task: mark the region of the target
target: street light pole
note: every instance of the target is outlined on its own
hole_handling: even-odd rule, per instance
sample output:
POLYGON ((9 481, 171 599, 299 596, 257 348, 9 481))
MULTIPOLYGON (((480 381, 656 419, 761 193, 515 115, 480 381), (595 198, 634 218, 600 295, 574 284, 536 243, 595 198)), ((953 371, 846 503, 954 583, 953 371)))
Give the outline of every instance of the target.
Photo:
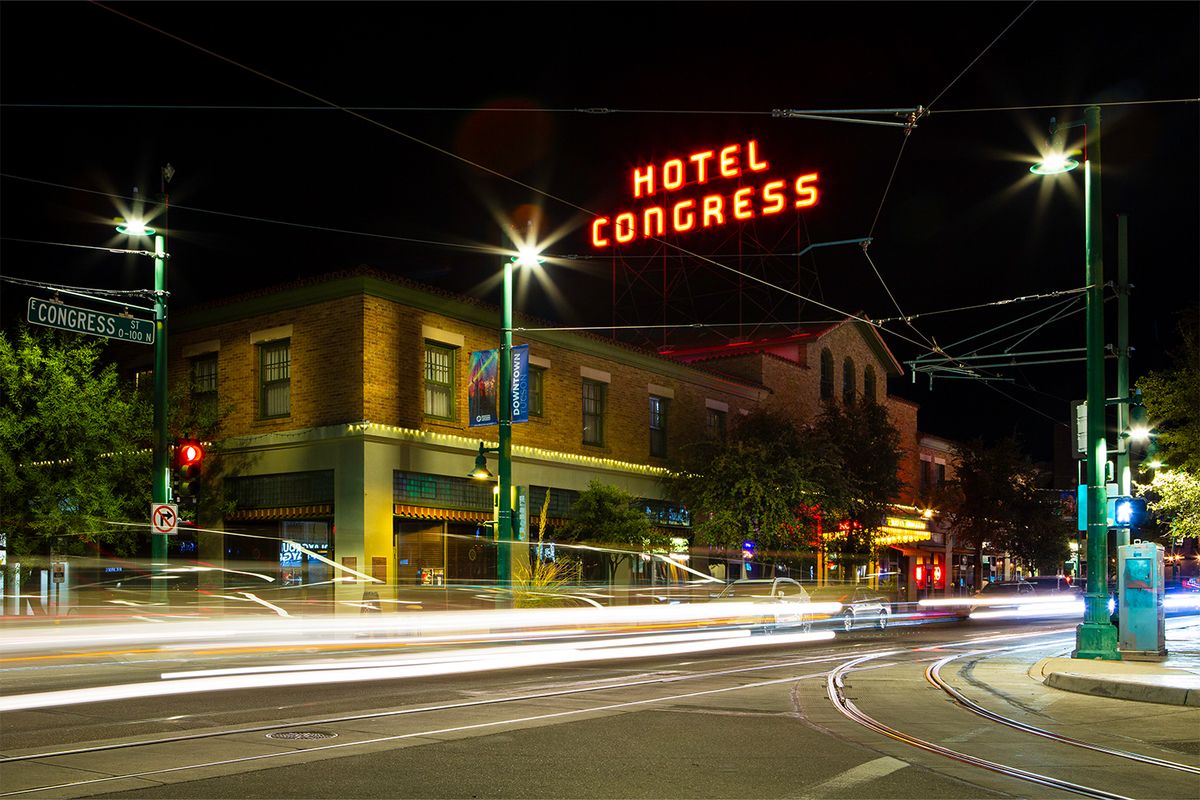
POLYGON ((1108 553, 1107 496, 1105 482, 1105 466, 1107 462, 1107 443, 1105 431, 1106 392, 1105 388, 1103 288, 1103 248, 1101 198, 1100 107, 1091 105, 1084 110, 1085 149, 1084 153, 1086 294, 1087 449, 1087 545, 1088 567, 1084 620, 1077 628, 1076 647, 1071 657, 1116 660, 1120 657, 1117 651, 1117 632, 1110 620, 1107 589, 1108 553))
MULTIPOLYGON (((154 317, 155 327, 154 350, 154 404, 153 411, 154 433, 152 498, 155 503, 170 503, 169 488, 169 443, 168 430, 167 327, 166 256, 164 246, 164 236, 156 234, 154 238, 154 317)), ((167 535, 151 532, 151 548, 152 576, 158 576, 165 570, 167 561, 167 535)), ((163 580, 152 580, 151 598, 158 601, 165 599, 166 589, 163 580)))
POLYGON ((1104 280, 1101 189, 1100 106, 1090 106, 1085 109, 1083 121, 1062 125, 1051 118, 1051 153, 1029 171, 1046 176, 1073 170, 1079 163, 1061 153, 1062 133, 1066 128, 1083 127, 1086 135, 1083 157, 1085 192, 1086 374, 1086 504, 1088 577, 1086 585, 1084 622, 1077 627, 1075 658, 1118 659, 1116 628, 1111 624, 1108 608, 1108 531, 1105 474, 1108 455, 1105 422, 1107 399, 1105 389, 1103 285, 1104 280))
POLYGON ((512 420, 512 289, 513 261, 507 257, 504 261, 500 360, 499 367, 501 384, 498 433, 498 470, 499 474, 497 579, 499 587, 507 589, 512 587, 512 502, 511 494, 512 472, 511 452, 512 420))

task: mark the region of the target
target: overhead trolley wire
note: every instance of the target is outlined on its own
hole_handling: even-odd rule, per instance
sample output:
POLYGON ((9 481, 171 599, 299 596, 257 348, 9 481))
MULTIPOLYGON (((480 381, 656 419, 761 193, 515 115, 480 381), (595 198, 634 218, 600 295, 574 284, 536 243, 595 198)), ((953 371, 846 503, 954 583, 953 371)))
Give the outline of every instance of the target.
POLYGON ((931 109, 955 84, 960 79, 977 63, 1016 22, 1035 4, 1036 0, 1032 0, 1025 8, 1021 10, 1013 20, 978 54, 942 91, 926 106, 931 109))
MULTIPOLYGON (((412 142, 426 147, 467 165, 591 216, 598 216, 595 212, 555 195, 535 187, 362 114, 234 60, 95 0, 90 0, 94 5, 136 24, 233 66, 237 67, 268 81, 345 112, 372 125, 396 134, 412 142)), ((768 287, 814 303, 836 313, 876 327, 870 320, 842 310, 771 283, 665 241, 649 237, 653 240, 717 267, 737 274, 768 287)), ((890 331, 889 334, 923 347, 923 343, 890 331)))

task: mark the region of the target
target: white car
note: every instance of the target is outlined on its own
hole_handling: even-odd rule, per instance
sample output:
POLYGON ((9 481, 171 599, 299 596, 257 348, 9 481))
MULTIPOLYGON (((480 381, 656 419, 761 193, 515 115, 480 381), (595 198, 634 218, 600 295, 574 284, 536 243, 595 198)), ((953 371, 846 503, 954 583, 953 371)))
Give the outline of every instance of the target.
POLYGON ((810 600, 808 593, 798 581, 790 578, 771 578, 767 579, 740 579, 728 584, 722 592, 712 598, 712 602, 733 602, 761 604, 767 607, 762 609, 771 616, 762 621, 768 631, 785 628, 796 628, 805 632, 812 629, 812 617, 805 608, 810 600))

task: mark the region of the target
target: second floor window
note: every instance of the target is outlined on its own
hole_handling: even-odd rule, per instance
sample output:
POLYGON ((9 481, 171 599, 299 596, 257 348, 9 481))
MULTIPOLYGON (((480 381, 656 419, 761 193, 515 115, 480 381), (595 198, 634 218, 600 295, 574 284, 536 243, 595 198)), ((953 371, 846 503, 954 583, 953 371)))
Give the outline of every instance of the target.
POLYGON ((529 416, 544 417, 544 375, 545 371, 543 368, 531 367, 528 375, 529 385, 529 416))
POLYGON ((191 360, 190 369, 190 394, 193 413, 201 415, 215 414, 217 408, 218 388, 217 375, 218 359, 217 354, 213 353, 200 356, 191 360))
POLYGON ((854 361, 849 357, 845 357, 843 367, 843 377, 842 398, 845 405, 853 405, 855 401, 856 391, 856 378, 854 361))
POLYGON ((604 423, 607 387, 605 383, 584 379, 582 385, 582 427, 583 431, 582 440, 583 444, 598 445, 604 445, 604 423))
POLYGON ((263 343, 260 347, 260 416, 264 418, 280 417, 290 415, 290 339, 263 343))
POLYGON ((454 383, 455 379, 454 360, 455 349, 427 342, 425 350, 424 391, 424 413, 428 416, 443 419, 453 419, 455 411, 454 404, 454 383))
POLYGON ((834 368, 833 356, 830 349, 826 348, 821 350, 820 359, 820 398, 823 400, 832 400, 834 395, 834 378, 833 374, 834 368))
POLYGON ((667 457, 667 427, 669 400, 655 396, 650 396, 649 405, 650 455, 658 457, 667 457))
POLYGON ((724 442, 726 437, 726 412, 716 409, 707 409, 707 420, 706 431, 709 439, 719 442, 724 442))
POLYGON ((873 365, 866 365, 864 372, 863 392, 864 398, 867 402, 876 402, 876 374, 873 365))

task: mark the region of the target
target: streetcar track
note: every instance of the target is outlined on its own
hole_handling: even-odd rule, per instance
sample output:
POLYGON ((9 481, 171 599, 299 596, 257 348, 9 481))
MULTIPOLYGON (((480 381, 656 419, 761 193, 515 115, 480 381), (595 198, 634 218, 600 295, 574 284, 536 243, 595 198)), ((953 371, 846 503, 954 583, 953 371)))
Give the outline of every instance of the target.
MULTIPOLYGON (((872 668, 859 666, 868 661, 901 652, 897 650, 892 652, 866 654, 847 661, 826 675, 826 693, 836 709, 846 717, 868 729, 910 746, 963 763, 1023 781, 1103 800, 1131 800, 1126 796, 1063 779, 1034 772, 961 752, 896 729, 865 713, 845 693, 844 676, 852 671, 872 668)), ((1200 774, 1200 768, 1099 745, 1046 731, 1011 719, 973 703, 940 678, 940 668, 954 659, 990 652, 1020 650, 1047 646, 1043 644, 993 648, 949 655, 938 659, 925 670, 926 680, 947 692, 957 705, 996 723, 1021 731, 1105 755, 1132 760, 1149 766, 1200 774)))
MULTIPOLYGON (((308 726, 327 725, 416 714, 427 714, 645 686, 664 685, 769 670, 776 670, 839 661, 844 663, 832 669, 717 688, 483 722, 261 754, 30 787, 0 793, 1 798, 58 790, 66 790, 123 780, 135 780, 208 768, 247 764, 313 752, 335 752, 412 739, 525 724, 545 720, 611 711, 824 677, 830 699, 842 714, 867 728, 915 747, 1013 778, 1104 800, 1129 800, 1128 797, 962 753, 893 729, 861 711, 843 692, 843 676, 850 671, 894 666, 893 662, 859 666, 865 662, 899 654, 923 654, 930 650, 977 647, 982 642, 1029 638, 1029 634, 990 637, 943 643, 935 647, 905 647, 867 651, 846 662, 845 652, 783 662, 608 683, 418 707, 242 727, 80 747, 0 758, 0 765, 203 739, 210 739, 308 726)), ((1059 741, 1110 755, 1133 758, 1149 765, 1200 773, 1196 768, 1100 747, 1042 732, 1059 741)), ((956 658, 997 651, 1013 651, 1047 646, 1046 641, 1028 645, 976 649, 948 656, 923 657, 918 660, 937 662, 926 670, 926 680, 939 675, 940 667, 956 658)), ((1012 727, 1031 733, 1041 730, 1018 723, 1012 727)), ((999 715, 981 708, 985 717, 1000 723, 999 715)), ((1036 638, 1062 633, 1053 629, 1032 635, 1036 638)), ((94 774, 95 768, 69 767, 94 774)), ((971 710, 951 694, 958 704, 971 710)))
POLYGON ((1180 763, 1088 742, 1023 723, 990 710, 970 700, 951 686, 940 675, 941 668, 949 662, 964 656, 973 654, 965 653, 945 657, 931 665, 925 671, 926 679, 933 685, 943 690, 961 707, 984 718, 1021 731, 1062 743, 1085 749, 1160 767, 1196 774, 1200 774, 1200 768, 1180 763))

